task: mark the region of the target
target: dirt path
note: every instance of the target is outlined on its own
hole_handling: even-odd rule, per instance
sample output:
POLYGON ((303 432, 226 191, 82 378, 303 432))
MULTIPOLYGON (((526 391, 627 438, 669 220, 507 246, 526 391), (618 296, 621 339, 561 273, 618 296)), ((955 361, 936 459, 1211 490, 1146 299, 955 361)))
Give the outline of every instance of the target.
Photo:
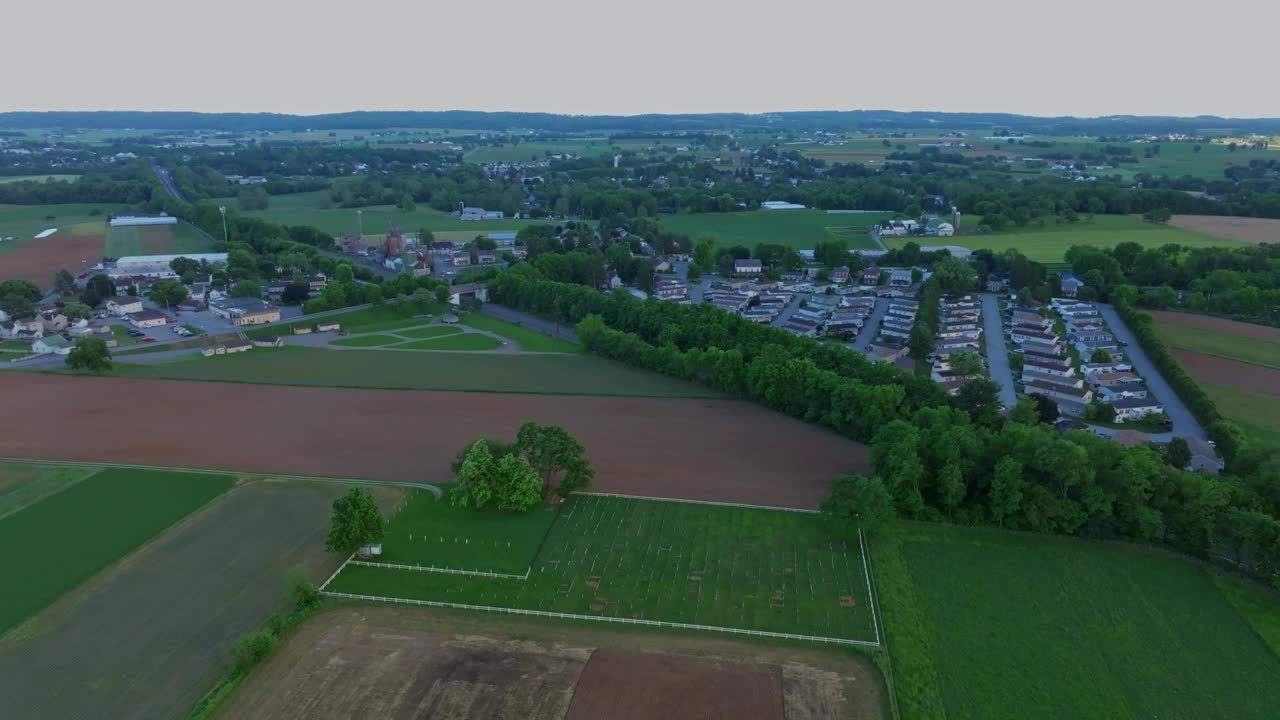
POLYGON ((835 474, 868 471, 867 449, 826 430, 741 401, 365 390, 83 377, 0 372, 0 393, 9 412, 0 415, 0 457, 111 462, 419 482, 449 482, 448 464, 459 449, 480 436, 513 439, 520 424, 529 420, 562 425, 581 440, 598 472, 592 488, 597 491, 814 509, 835 474))

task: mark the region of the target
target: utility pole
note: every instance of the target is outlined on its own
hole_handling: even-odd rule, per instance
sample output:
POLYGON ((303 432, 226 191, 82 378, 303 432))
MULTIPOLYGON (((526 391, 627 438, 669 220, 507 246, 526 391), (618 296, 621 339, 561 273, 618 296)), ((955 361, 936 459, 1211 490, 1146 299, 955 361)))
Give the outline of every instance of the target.
POLYGON ((358 230, 361 241, 363 241, 363 235, 364 237, 363 228, 362 217, 363 211, 357 208, 358 230))
POLYGON ((221 216, 224 233, 224 243, 229 244, 228 234, 227 230, 226 219, 226 206, 219 206, 219 211, 221 216))

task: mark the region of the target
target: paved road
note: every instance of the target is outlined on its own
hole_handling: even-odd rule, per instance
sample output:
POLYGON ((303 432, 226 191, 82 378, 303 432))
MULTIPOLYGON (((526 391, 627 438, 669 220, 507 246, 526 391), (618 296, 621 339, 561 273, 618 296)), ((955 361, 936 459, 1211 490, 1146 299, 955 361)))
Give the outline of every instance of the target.
POLYGON ((180 202, 188 202, 181 194, 178 190, 169 172, 163 167, 158 162, 154 157, 148 159, 151 166, 157 177, 167 193, 180 202))
POLYGON ((849 344, 849 348, 866 353, 877 332, 878 327, 885 316, 889 305, 889 298, 877 298, 872 313, 868 317, 854 342, 849 344))
POLYGON ((1168 384, 1138 343, 1136 337, 1122 320, 1111 305, 1098 303, 1098 306, 1104 319, 1117 339, 1127 343, 1125 350, 1132 364, 1139 374, 1145 379, 1153 397, 1164 405, 1166 413, 1173 423, 1173 435, 1184 438, 1193 437, 1204 439, 1208 436, 1183 402, 1168 384))
POLYGON ((799 309, 800 300, 802 296, 796 293, 775 319, 770 323, 772 327, 781 328, 792 318, 799 309))
POLYGON ((577 344, 579 342, 572 328, 562 323, 555 323, 524 312, 514 310, 503 306, 486 303, 480 308, 480 313, 486 315, 510 322, 517 323, 524 327, 541 333, 577 344))
POLYGON ((981 295, 983 324, 986 346, 986 358, 989 376, 1000 388, 999 397, 1002 404, 1007 408, 1016 406, 1017 398, 1013 374, 1009 364, 1008 351, 1005 343, 999 297, 993 294, 985 293, 981 295))

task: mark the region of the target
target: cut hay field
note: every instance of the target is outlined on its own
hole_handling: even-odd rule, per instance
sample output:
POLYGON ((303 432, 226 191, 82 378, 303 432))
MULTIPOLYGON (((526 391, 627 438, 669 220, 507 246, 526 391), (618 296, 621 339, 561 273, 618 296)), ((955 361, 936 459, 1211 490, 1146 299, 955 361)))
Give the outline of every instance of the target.
MULTIPOLYGON (((449 463, 460 449, 480 436, 514 439, 520 425, 528 421, 561 425, 581 441, 598 473, 593 484, 598 491, 815 509, 833 475, 867 471, 866 447, 822 429, 747 402, 729 400, 479 393, 407 392, 75 376, 43 373, 0 372, 0 394, 15 417, 24 419, 0 434, 0 457, 127 463, 235 471, 420 482, 450 482, 449 463), (70 414, 50 397, 74 397, 76 412, 70 414), (199 442, 192 442, 192 428, 199 428, 199 442)), ((410 358, 457 357, 456 369, 479 364, 481 358, 509 356, 314 350, 343 358, 356 353, 410 358)), ((572 355, 529 355, 564 362, 582 358, 572 355)), ((254 350, 242 356, 282 354, 254 350)), ((366 368, 372 375, 381 371, 376 363, 366 368)))
POLYGON ((181 221, 176 225, 110 227, 107 232, 105 254, 110 257, 212 252, 214 240, 202 231, 187 223, 181 221))
POLYGON ((6 591, 0 595, 0 633, 4 632, 229 488, 232 480, 226 476, 160 471, 110 469, 99 472, 0 520, 0 545, 22 551, 0 554, 0 573, 6 580, 6 591))
MULTIPOLYGON (((238 211, 242 215, 259 218, 287 225, 309 225, 338 237, 344 234, 357 232, 361 225, 357 218, 357 209, 324 207, 330 191, 324 190, 270 197, 269 209, 256 211, 238 211)), ((510 219, 487 221, 463 221, 422 204, 412 213, 404 213, 389 205, 360 208, 363 219, 362 226, 365 235, 384 235, 394 221, 404 232, 415 232, 424 227, 434 231, 473 231, 477 234, 498 231, 515 231, 540 221, 510 219)))
POLYGON ((1155 327, 1158 335, 1168 347, 1235 360, 1280 370, 1280 329, 1195 314, 1163 311, 1152 311, 1152 316, 1156 320, 1155 327))
MULTIPOLYGON (((493 578, 385 567, 375 564, 348 564, 327 588, 333 592, 573 614, 591 617, 634 619, 855 640, 877 645, 879 641, 868 579, 857 536, 818 514, 612 497, 574 495, 561 506, 533 559, 527 578, 493 578)), ((472 558, 469 546, 442 541, 431 518, 417 512, 393 518, 383 547, 401 557, 412 551, 396 550, 399 546, 420 544, 436 567, 463 569, 472 558)), ((510 540, 510 530, 488 534, 482 528, 473 535, 481 542, 510 540)), ((514 550, 500 555, 517 566, 520 554, 514 550)), ((536 535, 538 522, 528 522, 529 532, 536 535)), ((443 502, 417 495, 415 502, 443 502)))
MULTIPOLYGON (((114 372, 122 376, 151 379, 157 378, 321 387, 416 390, 431 390, 609 396, 710 398, 724 397, 713 389, 593 356, 581 354, 467 353, 396 352, 373 349, 332 350, 295 346, 207 358, 197 357, 156 364, 117 364, 114 372)), ((421 341, 422 347, 407 349, 452 349, 438 344, 474 335, 454 335, 421 341)), ((392 335, 374 335, 374 342, 404 342, 392 335)))
POLYGON ((1083 718, 1195 720, 1209 717, 1270 719, 1280 698, 1280 648, 1268 647, 1250 619, 1280 613, 1280 600, 1273 595, 1251 598, 1266 609, 1237 606, 1238 596, 1221 591, 1218 578, 1193 562, 1153 549, 993 531, 909 525, 900 527, 872 542, 876 577, 904 720, 931 718, 972 719, 1083 718))
MULTIPOLYGON (((99 717, 126 720, 185 717, 195 703, 221 677, 231 643, 246 632, 261 625, 270 613, 284 609, 284 574, 293 565, 301 565, 319 582, 335 569, 340 559, 322 550, 331 502, 347 488, 328 482, 284 482, 241 479, 237 486, 67 595, 0 641, 0 691, 6 720, 38 720, 99 717), (56 668, 58 682, 49 682, 50 668, 56 668)), ((382 506, 388 509, 398 502, 400 490, 381 488, 374 490, 382 506)), ((98 514, 99 528, 129 513, 98 514)), ((161 496, 180 489, 171 484, 154 493, 161 496)))
POLYGON ((625 720, 731 718, 735 720, 800 720, 838 717, 877 720, 890 717, 882 681, 871 660, 863 655, 820 648, 772 645, 704 635, 634 631, 626 628, 450 610, 367 605, 335 608, 310 619, 240 685, 214 717, 224 720, 298 720, 337 716, 371 718, 519 718, 531 720, 625 720))
POLYGON ((669 230, 695 237, 704 233, 718 234, 721 245, 742 245, 753 249, 758 243, 773 243, 786 245, 795 249, 812 249, 816 243, 838 239, 847 241, 850 249, 874 249, 878 247, 869 235, 870 227, 893 216, 891 213, 833 214, 818 210, 794 210, 790 211, 762 211, 719 213, 690 213, 659 216, 663 226, 669 230))
MULTIPOLYGON (((1135 242, 1149 249, 1172 243, 1192 247, 1229 247, 1244 246, 1244 242, 1209 235, 1166 225, 1147 223, 1137 217, 1106 215, 1096 215, 1092 221, 1083 220, 1078 223, 1049 223, 1043 228, 1034 227, 1016 228, 988 234, 964 234, 945 239, 948 244, 963 246, 972 250, 989 249, 997 253, 1011 248, 1016 249, 1032 260, 1045 263, 1061 263, 1066 252, 1072 245, 1088 245, 1105 248, 1112 247, 1122 242, 1135 242)), ((889 248, 899 248, 911 241, 923 244, 920 238, 900 237, 883 239, 889 248)))
POLYGON ((1249 243, 1280 243, 1280 219, 1220 216, 1174 215, 1169 224, 1188 230, 1249 243))

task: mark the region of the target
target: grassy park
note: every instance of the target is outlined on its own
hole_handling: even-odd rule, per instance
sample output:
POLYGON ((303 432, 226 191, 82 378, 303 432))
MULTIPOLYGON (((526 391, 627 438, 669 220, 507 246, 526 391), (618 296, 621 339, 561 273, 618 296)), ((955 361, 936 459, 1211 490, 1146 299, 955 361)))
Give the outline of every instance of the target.
POLYGON ((791 210, 718 213, 698 213, 667 215, 660 216, 663 226, 669 230, 695 237, 706 232, 718 235, 722 245, 741 245, 752 248, 761 243, 783 244, 796 249, 811 249, 817 243, 838 239, 847 241, 850 248, 874 249, 878 247, 869 235, 870 228, 881 221, 892 217, 892 213, 834 214, 819 210, 791 210))
POLYGON ((1259 635, 1268 631, 1274 642, 1280 600, 1270 593, 1248 593, 1249 607, 1242 604, 1243 588, 1186 559, 1154 549, 982 530, 911 525, 896 529, 873 542, 877 581, 903 718, 1023 718, 1032 707, 1037 717, 1177 718, 1270 718, 1280 697, 1280 656, 1259 635))
POLYGON ((459 334, 413 341, 394 346, 398 349, 442 351, 484 351, 495 350, 501 346, 502 342, 487 335, 475 333, 461 333, 459 334))
MULTIPOLYGON (((1018 250, 1032 260, 1047 263, 1061 263, 1067 250, 1074 245, 1089 245, 1105 248, 1124 242, 1135 242, 1145 247, 1152 248, 1171 243, 1192 247, 1235 247, 1247 244, 1240 241, 1221 238, 1160 224, 1148 223, 1134 216, 1097 215, 1091 220, 1083 219, 1077 223, 1047 221, 1045 227, 1013 228, 992 233, 978 234, 965 234, 949 238, 938 239, 938 242, 966 247, 972 250, 989 249, 998 253, 1010 248, 1018 250)), ((906 237, 883 238, 889 248, 898 248, 911 241, 926 245, 928 239, 906 237)))
POLYGON ((122 557, 231 487, 231 478, 223 475, 128 469, 109 469, 100 471, 0 520, 0 543, 11 550, 0 557, 0 571, 6 579, 6 591, 0 594, 0 633, 23 621, 108 565, 122 557))
POLYGON ((112 227, 107 230, 105 254, 110 257, 187 253, 199 253, 212 252, 214 242, 212 238, 189 223, 180 222, 176 225, 130 226, 112 227))
MULTIPOLYGON (((857 538, 831 526, 825 518, 815 514, 612 497, 572 496, 561 508, 537 553, 527 580, 473 577, 453 574, 349 565, 328 588, 332 591, 619 618, 629 618, 810 635, 877 642, 863 560, 857 538)), ((394 519, 394 536, 383 542, 387 552, 405 555, 409 527, 440 537, 438 517, 394 519)), ((469 545, 427 540, 422 543, 433 561, 464 566, 468 558, 451 552, 469 553, 469 545)), ((492 535, 476 533, 499 544, 512 538, 513 529, 499 527, 492 535)), ((527 544, 532 542, 540 516, 529 521, 527 544)))
POLYGON ((584 351, 581 346, 525 328, 519 325, 478 313, 473 313, 463 317, 461 323, 470 327, 494 333, 502 336, 517 343, 523 352, 546 352, 579 353, 584 351))

